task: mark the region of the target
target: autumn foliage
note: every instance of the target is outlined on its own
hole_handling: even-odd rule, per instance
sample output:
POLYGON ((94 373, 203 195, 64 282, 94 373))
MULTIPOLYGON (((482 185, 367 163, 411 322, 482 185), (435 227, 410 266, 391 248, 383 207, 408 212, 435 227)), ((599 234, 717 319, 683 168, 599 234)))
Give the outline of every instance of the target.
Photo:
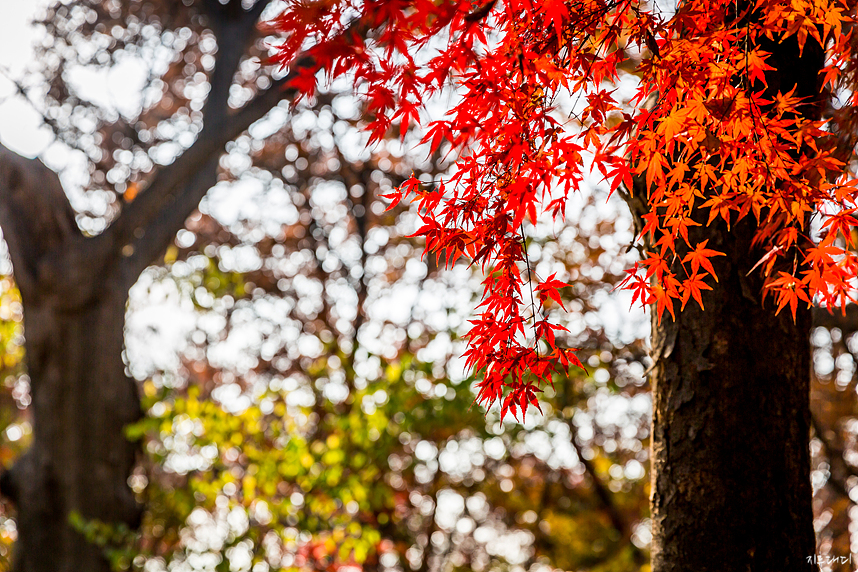
POLYGON ((403 135, 432 97, 452 86, 457 96, 445 119, 426 125, 424 143, 458 157, 452 176, 427 187, 413 178, 388 197, 395 203, 408 196, 418 202, 427 251, 450 265, 463 256, 485 271, 484 295, 468 334, 467 365, 481 374, 478 400, 488 406, 500 400, 502 413, 523 414, 554 371, 581 364, 570 350, 558 346, 556 332, 565 328, 548 320, 546 308, 567 284, 559 277, 536 278, 523 250, 526 228, 542 217, 563 218, 569 194, 595 173, 612 192, 645 185, 648 210, 639 239, 642 255, 623 282, 639 303, 653 306, 659 320, 693 302, 703 307, 702 293, 718 281, 711 259, 724 253, 688 235, 691 227, 735 223, 749 216, 756 221, 755 245, 763 255, 753 271, 765 275, 764 296, 795 314, 799 304, 837 307, 853 301, 856 272, 856 181, 848 171, 858 92, 850 89, 856 73, 851 7, 833 0, 684 1, 673 14, 655 10, 647 3, 624 0, 491 0, 483 4, 465 0, 293 0, 272 24, 284 34, 276 59, 297 74, 291 85, 310 95, 321 78, 351 77, 368 108, 370 141, 378 141, 395 125, 403 135), (826 54, 817 98, 768 85, 769 47, 784 41, 796 42, 803 53, 826 54), (617 86, 630 73, 638 78, 631 97, 617 86))

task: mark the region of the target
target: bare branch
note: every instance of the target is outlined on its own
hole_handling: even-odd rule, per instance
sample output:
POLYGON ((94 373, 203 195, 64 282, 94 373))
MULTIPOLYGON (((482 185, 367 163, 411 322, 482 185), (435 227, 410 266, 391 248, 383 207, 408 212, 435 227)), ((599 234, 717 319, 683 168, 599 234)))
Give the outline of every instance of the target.
POLYGON ((203 8, 203 12, 210 21, 210 25, 214 28, 216 33, 224 24, 229 25, 230 22, 241 20, 243 27, 248 31, 253 28, 264 10, 273 0, 257 0, 253 6, 247 10, 243 9, 240 0, 233 0, 225 4, 221 4, 220 0, 204 0, 202 4, 203 8))
POLYGON ((233 0, 224 6, 217 0, 208 0, 203 3, 204 12, 215 35, 218 46, 218 53, 214 71, 210 80, 210 92, 203 110, 203 115, 207 123, 218 123, 225 118, 229 111, 227 103, 231 85, 247 47, 254 36, 253 31, 261 12, 260 5, 264 6, 270 0, 260 0, 249 10, 243 10, 240 0, 233 0))
POLYGON ((270 4, 272 0, 257 0, 255 4, 247 11, 248 16, 255 24, 258 20, 266 7, 270 4))
POLYGON ((218 164, 220 155, 215 152, 208 161, 190 180, 181 194, 177 196, 170 209, 162 209, 156 218, 150 221, 145 231, 138 234, 131 243, 122 248, 123 261, 120 266, 122 275, 120 281, 122 288, 130 288, 136 281, 142 271, 160 256, 174 239, 178 230, 182 228, 187 217, 196 210, 201 199, 217 181, 218 164), (188 213, 184 217, 181 213, 188 213))

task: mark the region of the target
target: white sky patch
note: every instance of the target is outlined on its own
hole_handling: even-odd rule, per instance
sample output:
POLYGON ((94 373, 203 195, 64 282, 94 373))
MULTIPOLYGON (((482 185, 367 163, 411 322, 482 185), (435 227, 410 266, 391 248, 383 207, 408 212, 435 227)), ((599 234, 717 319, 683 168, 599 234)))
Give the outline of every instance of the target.
POLYGON ((52 134, 48 128, 42 125, 40 114, 21 96, 15 93, 15 86, 6 78, 6 72, 14 78, 20 78, 33 60, 33 43, 39 34, 38 30, 29 24, 45 1, 0 0, 0 12, 3 16, 0 20, 0 67, 0 115, 0 141, 12 150, 28 157, 34 157, 43 151, 53 140, 52 134))
POLYGON ((117 112, 127 117, 133 117, 140 110, 142 103, 142 94, 148 74, 148 69, 140 58, 127 57, 111 67, 77 67, 68 71, 69 83, 82 98, 109 110, 117 112))
POLYGON ((181 294, 176 286, 175 282, 157 279, 154 271, 146 271, 131 291, 131 299, 126 322, 126 351, 132 374, 135 378, 144 379, 159 371, 173 372, 179 368, 179 353, 186 347, 188 338, 195 326, 196 320, 191 301, 181 294))
POLYGON ((46 5, 45 1, 0 0, 0 10, 4 16, 0 20, 0 61, 5 68, 14 73, 23 71, 32 58, 32 44, 38 33, 29 23, 40 7, 46 5))

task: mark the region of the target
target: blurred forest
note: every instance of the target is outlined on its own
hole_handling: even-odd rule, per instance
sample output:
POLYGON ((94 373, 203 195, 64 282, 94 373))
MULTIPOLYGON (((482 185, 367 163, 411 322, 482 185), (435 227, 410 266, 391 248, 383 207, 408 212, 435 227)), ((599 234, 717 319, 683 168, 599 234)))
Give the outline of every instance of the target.
MULTIPOLYGON (((465 265, 446 270, 421 257, 422 245, 410 238, 416 218, 405 204, 387 212, 380 196, 415 171, 426 182, 443 174, 451 160, 414 150, 420 134, 399 134, 365 151, 361 108, 344 84, 294 108, 277 86, 283 79, 265 60, 274 38, 257 25, 243 44, 226 98, 231 111, 267 103, 267 111, 217 156, 216 183, 155 266, 148 266, 132 288, 126 315, 124 364, 140 390, 145 417, 125 430, 142 451, 128 483, 145 510, 139 530, 70 514, 71 525, 101 549, 116 570, 311 570, 492 571, 555 570, 627 571, 648 569, 648 441, 651 405, 646 379, 645 333, 609 293, 631 261, 632 220, 622 205, 597 189, 575 201, 564 225, 532 229, 527 256, 540 277, 560 271, 577 281, 563 292, 568 313, 555 309, 587 369, 556 380, 542 401, 543 412, 518 423, 473 405, 472 380, 462 375, 459 337, 476 300, 479 277, 465 265), (605 324, 604 306, 618 306, 620 324, 605 324)), ((9 97, 27 97, 57 138, 50 151, 84 236, 102 234, 145 190, 155 175, 192 148, 202 129, 215 59, 236 45, 218 41, 217 11, 238 10, 263 20, 277 10, 277 3, 191 0, 73 0, 50 4, 39 16, 38 56, 24 76, 9 78, 9 97), (118 70, 142 81, 137 102, 91 96, 93 78, 118 70)), ((856 552, 850 529, 858 496, 858 412, 855 363, 858 321, 831 318, 813 331, 814 503, 819 555, 856 552)), ((30 383, 24 362, 23 303, 7 261, 0 302, 0 347, 4 349, 0 390, 0 461, 9 468, 30 444, 33 426, 30 383)), ((17 533, 15 504, 6 500, 0 506, 0 569, 9 569, 17 533)))

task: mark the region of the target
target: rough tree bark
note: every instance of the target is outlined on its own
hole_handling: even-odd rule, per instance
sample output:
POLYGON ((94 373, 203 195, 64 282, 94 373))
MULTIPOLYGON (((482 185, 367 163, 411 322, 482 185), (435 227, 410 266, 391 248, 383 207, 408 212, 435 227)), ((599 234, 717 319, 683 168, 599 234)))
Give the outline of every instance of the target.
POLYGON ((239 0, 222 4, 217 0, 203 0, 203 10, 218 41, 218 53, 204 114, 204 126, 196 142, 181 156, 155 174, 139 197, 128 205, 104 233, 86 238, 77 227, 74 213, 56 175, 37 160, 24 159, 0 145, 0 228, 8 245, 24 308, 26 364, 32 391, 33 444, 26 454, 0 478, 0 490, 18 509, 18 540, 13 565, 16 572, 108 572, 110 566, 97 546, 89 543, 68 524, 72 511, 86 518, 138 527, 141 511, 127 483, 139 447, 125 438, 124 427, 141 416, 136 384, 126 375, 122 355, 127 292, 145 268, 160 257, 216 179, 218 160, 226 142, 234 139, 279 102, 296 94, 288 85, 293 75, 278 81, 238 111, 227 106, 230 86, 266 1, 260 0, 247 10, 239 0))
POLYGON ((812 525, 809 448, 809 311, 799 310, 795 323, 786 311, 774 318, 772 308, 760 304, 760 279, 744 276, 761 256, 749 249, 753 226, 750 222, 710 233, 710 246, 728 253, 714 267, 721 281, 705 300, 706 311, 689 305, 674 322, 654 323, 652 345, 656 363, 653 373, 652 517, 653 527, 652 563, 654 571, 713 570, 789 571, 809 569, 806 557, 814 554, 815 540, 812 525))
MULTIPOLYGON (((799 309, 794 322, 787 310, 775 317, 770 297, 764 306, 761 299, 762 281, 757 271, 747 274, 764 253, 751 247, 755 224, 751 215, 729 229, 724 223, 698 227, 691 234, 694 241, 709 239, 708 246, 727 254, 712 259, 719 282, 703 295, 705 311, 692 302, 672 321, 666 311, 660 324, 653 318, 652 351, 653 423, 652 446, 652 572, 756 571, 780 572, 817 569, 806 560, 816 552, 812 519, 809 447, 810 309, 799 309)), ((770 92, 786 92, 796 85, 796 95, 808 98, 807 115, 818 115, 820 99, 818 73, 823 64, 822 51, 809 42, 801 58, 795 41, 763 46, 772 53, 771 65, 777 68, 766 75, 770 92)), ((642 180, 628 200, 634 213, 640 216, 647 199, 642 180)))

